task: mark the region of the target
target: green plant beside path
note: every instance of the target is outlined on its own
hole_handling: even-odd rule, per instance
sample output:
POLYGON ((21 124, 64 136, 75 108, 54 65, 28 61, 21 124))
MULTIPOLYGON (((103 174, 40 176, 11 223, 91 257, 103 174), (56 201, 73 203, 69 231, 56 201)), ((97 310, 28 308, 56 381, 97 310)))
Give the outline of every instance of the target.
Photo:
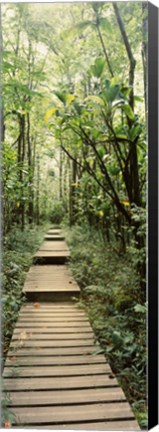
POLYGON ((146 384, 146 363, 147 359, 146 342, 146 304, 141 301, 139 285, 139 277, 136 272, 136 266, 132 255, 131 250, 119 257, 116 251, 115 244, 110 245, 103 240, 102 233, 85 225, 81 226, 76 226, 70 230, 66 231, 66 236, 71 252, 71 259, 70 266, 73 272, 75 278, 81 287, 82 295, 82 304, 86 309, 88 314, 94 331, 103 351, 108 359, 112 369, 116 375, 136 416, 141 428, 147 427, 146 384))
POLYGON ((4 358, 5 358, 9 345, 13 330, 18 314, 21 305, 25 300, 24 296, 22 296, 22 289, 27 272, 32 262, 33 255, 42 241, 45 232, 46 232, 48 225, 47 224, 32 228, 29 227, 22 232, 16 225, 4 238, 3 253, 3 283, 1 303, 2 313, 3 353, 4 358))

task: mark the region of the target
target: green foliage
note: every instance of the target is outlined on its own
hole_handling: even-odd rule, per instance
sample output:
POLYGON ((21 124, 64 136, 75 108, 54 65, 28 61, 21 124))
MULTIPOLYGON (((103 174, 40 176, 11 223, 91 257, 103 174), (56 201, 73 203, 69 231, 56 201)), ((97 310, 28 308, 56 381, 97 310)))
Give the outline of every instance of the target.
POLYGON ((1 419, 2 427, 9 428, 11 428, 13 423, 15 423, 16 417, 14 413, 12 413, 11 409, 7 407, 11 405, 11 400, 10 395, 6 393, 5 396, 3 396, 1 403, 1 419))
POLYGON ((18 314, 21 305, 25 300, 24 295, 22 298, 22 288, 25 280, 26 274, 32 262, 33 255, 38 248, 42 240, 43 235, 46 230, 46 225, 43 227, 30 229, 28 226, 24 232, 21 232, 16 226, 4 237, 3 256, 3 289, 1 302, 2 306, 3 329, 3 352, 5 357, 8 348, 10 339, 18 314))
POLYGON ((67 240, 71 250, 71 260, 70 265, 74 275, 81 288, 83 304, 87 311, 92 325, 103 351, 106 355, 114 372, 117 376, 120 383, 132 407, 141 427, 145 427, 147 419, 146 396, 146 363, 147 359, 146 342, 146 319, 147 305, 142 302, 140 295, 140 280, 136 270, 136 264, 133 256, 130 251, 126 254, 119 257, 116 251, 117 247, 114 240, 110 246, 103 238, 102 231, 94 229, 85 225, 80 226, 76 225, 71 231, 66 231, 67 240))
POLYGON ((50 213, 50 221, 53 223, 57 224, 61 224, 62 221, 64 217, 65 213, 65 209, 63 203, 64 202, 57 201, 53 203, 51 212, 50 213))

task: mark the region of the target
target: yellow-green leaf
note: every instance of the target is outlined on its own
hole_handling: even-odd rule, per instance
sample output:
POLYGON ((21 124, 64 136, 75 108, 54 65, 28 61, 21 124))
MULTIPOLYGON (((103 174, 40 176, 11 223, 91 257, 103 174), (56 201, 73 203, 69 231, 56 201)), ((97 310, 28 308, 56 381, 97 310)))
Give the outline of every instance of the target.
POLYGON ((120 202, 126 206, 130 206, 130 202, 128 200, 124 200, 120 202))
POLYGON ((104 214, 103 210, 99 210, 98 213, 99 216, 102 217, 104 216, 104 214))
POLYGON ((68 103, 72 103, 70 102, 74 101, 75 97, 73 94, 68 94, 70 95, 67 95, 66 102, 68 103))
POLYGON ((44 117, 45 122, 46 121, 50 119, 52 115, 53 115, 57 112, 58 108, 57 107, 53 107, 49 109, 46 113, 44 117))

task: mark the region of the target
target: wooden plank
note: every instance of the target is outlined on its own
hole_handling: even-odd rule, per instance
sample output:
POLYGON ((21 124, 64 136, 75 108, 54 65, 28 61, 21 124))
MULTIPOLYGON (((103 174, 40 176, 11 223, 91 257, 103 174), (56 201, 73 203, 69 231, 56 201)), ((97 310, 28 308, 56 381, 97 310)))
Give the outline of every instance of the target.
POLYGON ((30 316, 31 318, 34 316, 38 316, 39 318, 50 317, 54 316, 55 317, 65 317, 63 316, 70 317, 75 317, 73 318, 80 317, 86 317, 85 313, 82 311, 64 312, 66 311, 47 311, 49 312, 38 310, 40 309, 35 309, 31 311, 25 311, 27 310, 20 311, 19 316, 23 316, 28 317, 30 316))
POLYGON ((51 251, 43 251, 39 250, 35 255, 35 257, 68 257, 70 254, 70 252, 66 250, 59 250, 55 251, 57 250, 51 251))
POLYGON ((54 377, 75 376, 90 375, 94 374, 98 375, 111 373, 111 370, 109 365, 105 363, 106 364, 92 365, 88 365, 68 366, 48 366, 50 367, 44 366, 31 366, 14 368, 12 371, 12 368, 6 366, 3 373, 3 377, 14 377, 18 376, 18 378, 23 377, 42 377, 46 376, 47 377, 51 377, 56 376, 54 377))
POLYGON ((57 328, 51 327, 46 328, 40 327, 29 327, 25 328, 25 324, 24 327, 18 327, 18 322, 13 333, 14 335, 18 335, 23 331, 28 333, 28 334, 32 333, 34 335, 41 333, 39 334, 56 334, 57 336, 57 337, 62 335, 69 334, 70 336, 74 334, 78 335, 78 333, 82 333, 81 332, 85 334, 88 333, 94 335, 93 330, 92 332, 91 327, 87 327, 82 326, 82 328, 80 327, 73 328, 71 327, 55 327, 57 328))
POLYGON ((21 307, 21 311, 32 311, 49 312, 74 312, 83 311, 85 310, 78 307, 78 303, 77 302, 77 306, 72 304, 74 303, 70 301, 69 303, 61 303, 61 307, 59 303, 60 302, 54 303, 38 303, 38 306, 36 303, 32 302, 26 303, 21 307))
MULTIPOLYGON (((57 323, 57 324, 60 323, 66 324, 67 323, 72 323, 72 326, 77 323, 84 324, 89 324, 88 318, 85 315, 84 317, 78 316, 77 318, 73 316, 72 317, 70 316, 64 315, 63 318, 59 316, 54 316, 54 315, 51 317, 44 316, 42 320, 42 323, 52 323, 53 325, 57 323)), ((26 322, 26 323, 31 321, 31 313, 29 317, 27 316, 20 315, 19 318, 19 323, 26 322)), ((39 317, 37 316, 33 316, 32 314, 34 322, 34 323, 39 322, 39 317)))
POLYGON ((64 356, 71 355, 69 356, 80 355, 84 354, 91 355, 96 354, 97 350, 99 349, 94 346, 92 346, 68 347, 51 348, 39 347, 25 348, 21 347, 21 348, 14 347, 10 347, 8 355, 11 356, 16 355, 16 357, 19 356, 35 356, 39 355, 40 356, 64 356))
POLYGON ((65 241, 61 241, 62 240, 58 241, 54 241, 52 242, 48 241, 44 241, 40 247, 39 250, 45 251, 43 250, 50 251, 50 250, 57 251, 65 250, 67 251, 69 250, 67 245, 65 241))
MULTIPOLYGON (((121 420, 108 421, 104 421, 96 422, 98 421, 83 423, 84 422, 71 423, 56 425, 55 423, 49 424, 44 424, 41 426, 34 424, 34 428, 36 429, 61 430, 83 430, 87 431, 88 430, 93 431, 93 430, 97 431, 101 430, 106 431, 124 431, 128 432, 129 430, 134 432, 140 430, 140 428, 136 420, 121 419, 123 420, 119 421, 121 420)), ((33 426, 27 425, 27 429, 29 429, 33 428, 33 426)), ((22 427, 17 425, 16 429, 22 427)))
MULTIPOLYGON (((66 265, 60 265, 56 264, 54 265, 50 265, 44 264, 46 265, 40 265, 34 266, 32 265, 29 270, 28 275, 34 274, 35 275, 39 275, 40 273, 45 274, 59 273, 64 274, 68 274, 68 272, 71 276, 71 271, 69 269, 66 265)), ((47 302, 46 303, 47 305, 47 302)))
POLYGON ((41 273, 41 275, 33 277, 34 276, 28 276, 26 280, 26 281, 31 284, 35 283, 46 284, 44 285, 52 283, 52 285, 58 283, 62 283, 65 285, 71 284, 77 286, 77 284, 73 278, 69 276, 65 275, 53 275, 53 274, 49 276, 43 275, 41 273))
POLYGON ((23 310, 19 312, 19 317, 37 317, 42 318, 42 319, 47 317, 50 318, 54 317, 54 318, 58 317, 56 318, 70 318, 68 317, 77 318, 75 317, 87 318, 88 321, 88 318, 84 312, 82 311, 74 311, 70 312, 60 311, 59 310, 55 311, 54 310, 45 312, 39 309, 34 309, 30 311, 24 310, 23 310))
POLYGON ((53 294, 55 293, 55 294, 59 292, 68 294, 72 292, 72 296, 75 293, 80 293, 80 291, 79 287, 75 285, 67 286, 60 284, 56 283, 58 284, 53 285, 52 283, 48 284, 49 283, 37 284, 33 284, 27 283, 24 288, 23 291, 23 293, 31 293, 36 294, 41 293, 45 293, 49 292, 53 294))
POLYGON ((59 281, 64 283, 65 285, 68 282, 73 284, 77 284, 76 283, 72 276, 65 274, 44 274, 40 273, 39 275, 28 275, 27 277, 27 281, 32 282, 51 282, 49 281, 55 282, 59 282, 59 281))
POLYGON ((50 228, 47 233, 48 234, 61 234, 61 229, 59 228, 50 228))
POLYGON ((40 348, 45 347, 49 348, 50 347, 68 347, 73 348, 71 347, 94 346, 95 348, 94 343, 94 339, 92 338, 93 339, 73 340, 31 340, 33 339, 27 340, 23 339, 21 340, 11 341, 10 347, 35 347, 40 348))
POLYGON ((33 302, 28 302, 30 303, 26 303, 21 307, 21 311, 31 312, 35 310, 35 311, 48 312, 57 312, 67 313, 72 312, 85 311, 79 307, 77 302, 77 306, 71 306, 71 301, 70 303, 70 307, 67 303, 61 303, 61 308, 59 304, 60 303, 39 303, 37 304, 33 302))
POLYGON ((25 366, 40 365, 38 366, 47 365, 79 365, 84 364, 88 365, 95 364, 105 364, 106 360, 104 356, 102 355, 89 355, 67 356, 40 356, 36 355, 35 357, 33 356, 16 357, 16 354, 11 356, 12 357, 7 356, 5 364, 8 367, 25 366))
POLYGON ((57 333, 52 334, 42 333, 44 334, 39 333, 27 332, 24 330, 23 330, 19 332, 14 332, 13 335, 12 340, 46 340, 44 341, 48 340, 52 341, 54 340, 58 341, 63 340, 88 340, 88 339, 93 340, 94 336, 92 332, 90 334, 88 333, 73 333, 69 334, 65 333, 66 334, 61 333, 55 334, 57 333))
POLYGON ((37 423, 37 416, 38 418, 38 422, 43 423, 55 422, 61 424, 67 422, 74 421, 87 421, 98 420, 96 421, 111 419, 109 420, 120 419, 133 419, 134 417, 132 412, 128 404, 124 402, 119 403, 105 403, 89 405, 90 404, 80 405, 71 405, 70 408, 67 406, 56 407, 55 411, 50 407, 40 407, 40 410, 38 410, 38 416, 37 414, 37 410, 33 407, 12 408, 12 411, 16 416, 22 424, 27 423, 32 424, 37 423))
POLYGON ((33 392, 32 391, 26 392, 11 392, 11 406, 34 406, 49 405, 53 406, 60 405, 64 405, 82 403, 114 401, 122 401, 126 400, 125 396, 123 392, 120 388, 117 387, 113 388, 87 389, 77 390, 53 391, 49 391, 39 392, 41 391, 33 392))
POLYGON ((64 378, 60 377, 56 377, 42 378, 44 377, 36 378, 4 378, 4 389, 7 391, 11 391, 44 390, 52 390, 76 389, 86 388, 105 387, 114 387, 118 385, 116 378, 110 378, 109 375, 104 374, 102 375, 82 376, 74 378, 75 377, 66 377, 64 378))
POLYGON ((52 329, 61 328, 70 328, 74 329, 81 328, 81 331, 83 327, 86 328, 86 327, 91 330, 92 330, 91 326, 90 326, 89 322, 82 322, 76 321, 70 322, 72 321, 65 323, 67 322, 54 322, 50 321, 44 322, 38 322, 38 320, 31 323, 29 322, 23 322, 19 320, 16 325, 16 328, 25 327, 25 328, 30 327, 30 323, 33 329, 34 328, 39 328, 39 327, 43 329, 52 328, 52 329))

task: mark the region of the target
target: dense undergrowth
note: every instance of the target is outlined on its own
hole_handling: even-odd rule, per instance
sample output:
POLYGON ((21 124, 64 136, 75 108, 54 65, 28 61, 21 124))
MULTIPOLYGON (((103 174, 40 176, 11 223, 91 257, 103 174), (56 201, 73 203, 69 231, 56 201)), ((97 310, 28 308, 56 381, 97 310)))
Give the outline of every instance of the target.
POLYGON ((104 352, 109 361, 113 371, 116 375, 124 391, 127 398, 130 403, 141 428, 147 427, 146 386, 146 361, 147 357, 146 346, 146 304, 142 304, 140 298, 139 278, 136 272, 131 250, 127 249, 127 253, 119 256, 111 244, 108 245, 103 238, 101 233, 85 226, 76 226, 70 230, 66 231, 66 235, 67 241, 71 250, 71 260, 70 265, 74 275, 81 288, 82 296, 82 304, 86 309, 98 341, 100 342, 100 346, 97 345, 97 352, 104 352))
POLYGON ((22 303, 25 302, 25 298, 22 294, 22 288, 25 280, 26 274, 32 262, 33 255, 42 241, 44 234, 47 229, 47 224, 30 228, 28 225, 23 232, 15 225, 4 238, 3 247, 3 271, 2 294, 1 298, 2 318, 2 347, 3 357, 5 358, 8 348, 16 320, 17 320, 18 312, 22 303))

